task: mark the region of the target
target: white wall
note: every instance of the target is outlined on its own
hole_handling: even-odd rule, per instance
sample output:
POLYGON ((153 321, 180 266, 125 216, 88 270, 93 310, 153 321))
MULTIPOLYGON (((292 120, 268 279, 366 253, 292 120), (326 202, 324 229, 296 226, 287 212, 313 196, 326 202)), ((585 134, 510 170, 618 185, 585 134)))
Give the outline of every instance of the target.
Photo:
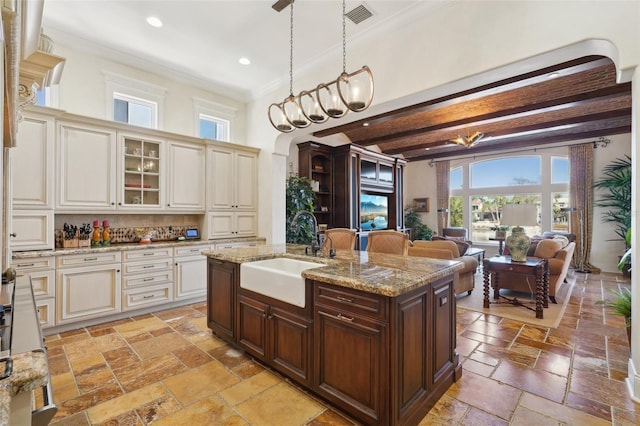
POLYGON ((163 121, 158 128, 163 130, 184 135, 197 136, 195 132, 195 116, 193 100, 194 97, 229 106, 237 110, 234 120, 234 131, 231 142, 242 144, 246 144, 246 104, 210 92, 203 88, 199 88, 93 55, 85 51, 62 45, 56 44, 54 54, 65 57, 66 61, 59 88, 59 108, 68 112, 107 120, 107 105, 106 72, 111 73, 146 82, 166 89, 163 113, 163 121))

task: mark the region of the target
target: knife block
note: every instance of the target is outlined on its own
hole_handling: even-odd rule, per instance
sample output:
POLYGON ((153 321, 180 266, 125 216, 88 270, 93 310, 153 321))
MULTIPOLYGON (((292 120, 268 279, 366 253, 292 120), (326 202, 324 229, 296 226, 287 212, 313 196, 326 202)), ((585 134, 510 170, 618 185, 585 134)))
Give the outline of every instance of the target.
POLYGON ((63 239, 63 248, 78 248, 79 246, 79 242, 78 238, 74 238, 72 239, 63 239))

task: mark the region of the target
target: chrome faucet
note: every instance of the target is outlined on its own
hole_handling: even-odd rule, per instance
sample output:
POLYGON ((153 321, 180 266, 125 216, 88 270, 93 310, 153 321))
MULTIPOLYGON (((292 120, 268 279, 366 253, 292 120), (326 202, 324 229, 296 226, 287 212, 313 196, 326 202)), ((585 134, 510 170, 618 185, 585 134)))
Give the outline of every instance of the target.
POLYGON ((313 238, 311 243, 311 247, 312 255, 316 257, 317 253, 321 248, 318 242, 318 230, 317 219, 314 214, 310 212, 305 210, 300 210, 302 211, 297 212, 293 218, 291 222, 290 229, 296 232, 297 228, 297 221, 301 215, 307 215, 311 217, 313 222, 313 238))

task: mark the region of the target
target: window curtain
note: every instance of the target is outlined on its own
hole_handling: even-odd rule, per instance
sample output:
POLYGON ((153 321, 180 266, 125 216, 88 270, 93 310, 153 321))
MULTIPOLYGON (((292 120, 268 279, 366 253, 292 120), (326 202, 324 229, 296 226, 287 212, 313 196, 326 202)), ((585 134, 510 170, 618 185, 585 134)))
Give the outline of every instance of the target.
POLYGON ((570 185, 569 206, 578 209, 572 216, 570 221, 571 233, 576 234, 576 246, 573 257, 573 265, 578 268, 582 259, 584 260, 584 269, 590 270, 595 273, 600 272, 600 269, 590 263, 590 250, 592 238, 593 214, 593 144, 582 144, 569 147, 570 181, 570 185), (582 212, 582 224, 583 228, 581 233, 580 215, 582 212))
POLYGON ((449 213, 441 212, 442 209, 449 209, 449 199, 450 177, 450 162, 446 160, 444 161, 437 161, 436 166, 437 194, 438 235, 442 235, 442 230, 448 226, 449 213))

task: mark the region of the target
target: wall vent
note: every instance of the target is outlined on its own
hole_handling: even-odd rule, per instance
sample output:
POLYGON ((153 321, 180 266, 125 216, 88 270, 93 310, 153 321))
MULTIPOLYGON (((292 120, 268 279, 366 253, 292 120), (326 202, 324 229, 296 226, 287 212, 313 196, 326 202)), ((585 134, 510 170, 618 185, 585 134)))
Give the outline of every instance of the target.
POLYGON ((369 18, 373 16, 372 12, 366 8, 363 4, 361 4, 350 11, 346 13, 346 17, 356 24, 358 24, 369 18))

